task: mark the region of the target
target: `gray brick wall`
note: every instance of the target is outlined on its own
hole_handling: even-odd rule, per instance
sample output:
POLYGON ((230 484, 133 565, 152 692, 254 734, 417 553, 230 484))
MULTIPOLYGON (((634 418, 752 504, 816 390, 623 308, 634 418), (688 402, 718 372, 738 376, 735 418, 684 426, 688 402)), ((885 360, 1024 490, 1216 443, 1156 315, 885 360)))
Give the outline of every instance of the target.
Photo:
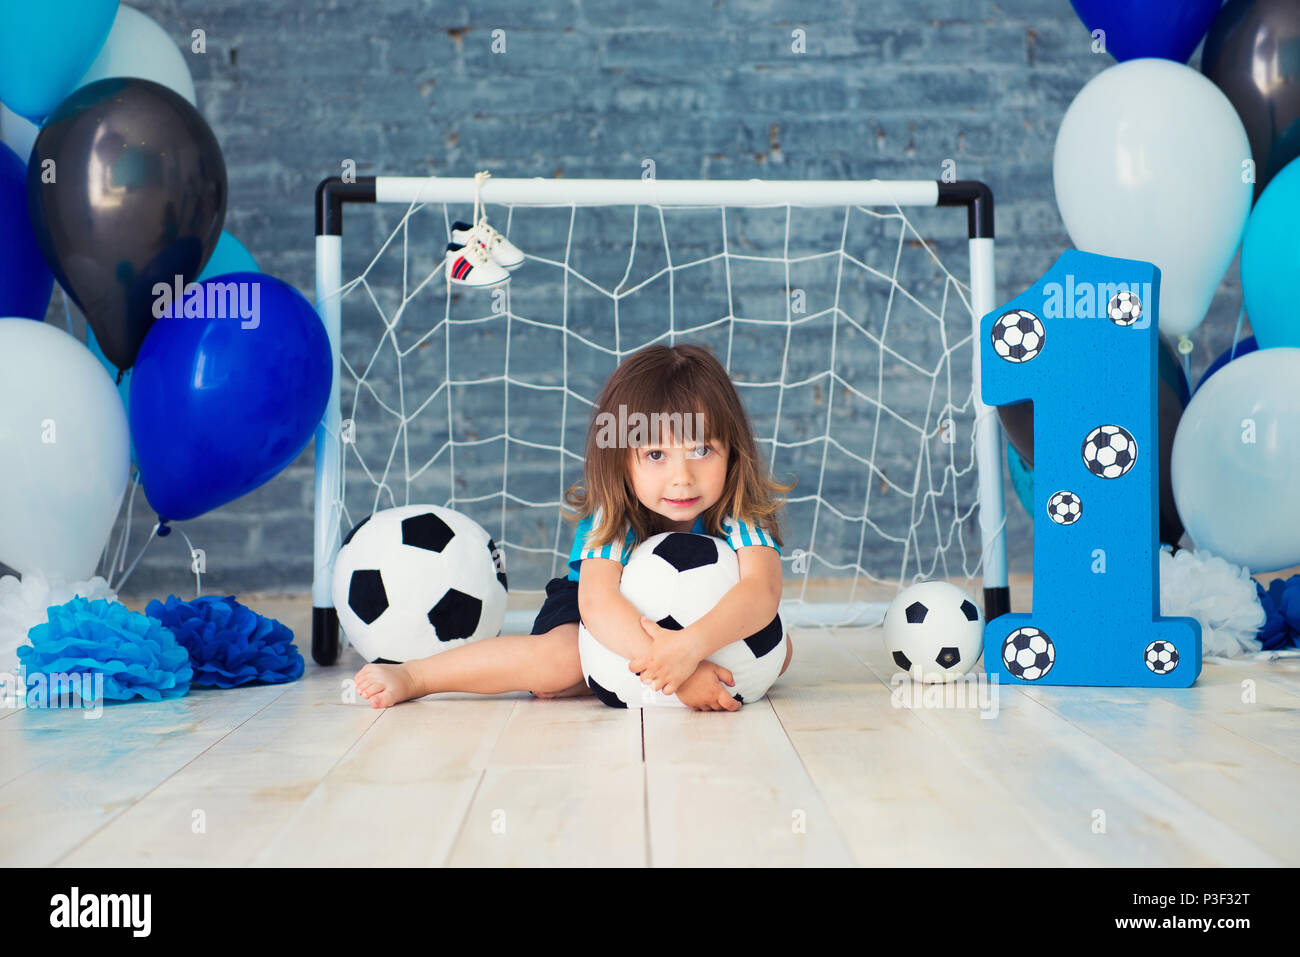
MULTIPOLYGON (((310 296, 313 288, 312 195, 317 182, 352 157, 361 172, 466 176, 484 167, 501 176, 637 177, 647 156, 664 178, 939 178, 945 158, 956 161, 959 178, 985 180, 997 197, 998 299, 1005 300, 1038 278, 1069 243, 1055 206, 1051 174, 1052 143, 1062 115, 1078 88, 1113 61, 1090 51, 1088 35, 1065 0, 835 0, 814 4, 772 0, 640 0, 569 0, 444 3, 403 0, 254 3, 244 0, 139 0, 136 5, 160 22, 185 51, 194 28, 206 31, 207 54, 188 55, 202 110, 223 147, 231 186, 226 227, 251 249, 265 271, 282 277, 310 296), (490 53, 491 31, 506 30, 507 54, 490 53), (791 30, 806 30, 807 54, 791 53, 791 30)), ((205 593, 308 587, 312 561, 312 447, 270 485, 183 527, 208 556, 205 593)), ((189 593, 193 584, 183 543, 175 536, 152 544, 127 590, 139 594, 189 593)), ((1192 371, 1197 374, 1230 341, 1240 292, 1234 265, 1199 336, 1192 371)), ((1012 570, 1030 569, 1031 525, 1007 489, 1012 570)), ((153 524, 141 496, 133 522, 132 554, 153 524)))

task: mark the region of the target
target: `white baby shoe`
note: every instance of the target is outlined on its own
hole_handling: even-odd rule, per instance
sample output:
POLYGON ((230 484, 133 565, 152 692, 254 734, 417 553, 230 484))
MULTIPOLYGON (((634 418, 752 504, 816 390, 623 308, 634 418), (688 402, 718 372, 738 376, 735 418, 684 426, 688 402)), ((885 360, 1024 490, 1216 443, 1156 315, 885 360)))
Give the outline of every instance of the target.
POLYGON ((447 282, 477 287, 488 287, 497 285, 509 279, 509 272, 489 258, 485 246, 479 243, 462 244, 453 242, 446 247, 445 268, 447 282))
POLYGON ((451 238, 453 243, 465 245, 476 243, 483 247, 493 262, 507 270, 513 270, 524 263, 524 253, 487 223, 486 218, 480 218, 476 224, 459 221, 453 224, 451 238))

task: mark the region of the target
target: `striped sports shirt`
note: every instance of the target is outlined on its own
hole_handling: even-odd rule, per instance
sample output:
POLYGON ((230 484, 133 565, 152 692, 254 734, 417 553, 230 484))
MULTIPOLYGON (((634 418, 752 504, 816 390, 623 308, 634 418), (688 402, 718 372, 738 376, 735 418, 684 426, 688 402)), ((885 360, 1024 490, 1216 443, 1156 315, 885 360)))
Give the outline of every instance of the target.
MULTIPOLYGON (((581 520, 576 529, 568 563, 569 567, 568 580, 578 581, 581 562, 587 558, 615 558, 613 543, 598 549, 589 549, 584 546, 594 524, 594 516, 589 515, 581 520)), ((750 545, 764 545, 774 548, 780 555, 780 546, 760 527, 728 516, 721 523, 727 541, 734 550, 750 545)), ((621 564, 626 565, 634 546, 634 532, 628 527, 623 545, 617 559, 621 564)), ((706 534, 702 515, 696 521, 690 532, 706 534)))

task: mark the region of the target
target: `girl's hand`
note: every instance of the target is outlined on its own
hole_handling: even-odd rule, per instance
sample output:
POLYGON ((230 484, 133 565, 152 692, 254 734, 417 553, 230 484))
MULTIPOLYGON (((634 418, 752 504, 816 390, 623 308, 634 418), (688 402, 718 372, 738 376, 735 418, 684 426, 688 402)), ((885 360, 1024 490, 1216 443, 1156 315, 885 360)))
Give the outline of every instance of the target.
POLYGON ((640 675, 642 683, 656 690, 661 690, 666 694, 676 694, 679 688, 693 675, 703 656, 699 654, 691 629, 672 630, 663 628, 643 615, 640 620, 642 626, 653 642, 652 651, 629 661, 629 670, 640 675))
POLYGON ((678 699, 690 709, 698 711, 709 711, 722 710, 731 711, 740 710, 741 704, 725 686, 729 685, 734 686, 734 678, 731 672, 709 660, 704 660, 677 692, 678 699))

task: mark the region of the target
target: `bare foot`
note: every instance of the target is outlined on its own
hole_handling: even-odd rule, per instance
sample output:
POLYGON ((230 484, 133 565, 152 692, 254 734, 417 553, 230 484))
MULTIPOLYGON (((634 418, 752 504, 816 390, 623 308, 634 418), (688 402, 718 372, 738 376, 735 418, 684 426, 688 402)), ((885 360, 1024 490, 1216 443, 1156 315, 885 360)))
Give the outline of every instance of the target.
POLYGON ((418 688, 403 664, 382 664, 370 663, 360 669, 354 677, 355 683, 358 693, 369 701, 373 708, 386 708, 416 696, 418 688))
POLYGON ((567 688, 554 692, 533 692, 535 697, 549 699, 588 695, 594 694, 589 687, 584 681, 567 688))

